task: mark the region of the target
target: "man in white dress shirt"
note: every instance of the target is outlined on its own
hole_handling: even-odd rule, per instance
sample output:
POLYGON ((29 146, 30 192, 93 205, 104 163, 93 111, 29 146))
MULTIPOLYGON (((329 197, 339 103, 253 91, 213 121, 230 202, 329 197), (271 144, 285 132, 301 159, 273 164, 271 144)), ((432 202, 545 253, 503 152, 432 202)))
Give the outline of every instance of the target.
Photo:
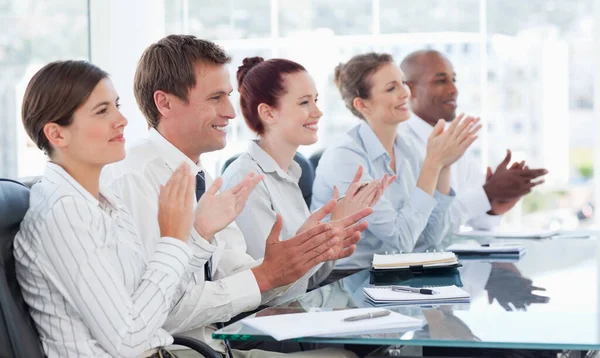
MULTIPOLYGON (((187 163, 196 175, 196 198, 200 198, 198 213, 206 202, 213 203, 208 207, 217 212, 224 201, 244 201, 235 207, 234 213, 226 212, 232 219, 216 230, 207 228, 215 226, 210 217, 216 218, 219 213, 198 214, 188 242, 194 252, 189 264, 193 269, 185 273, 194 277, 186 287, 180 287, 181 299, 174 303, 164 328, 171 332, 183 332, 207 342, 215 349, 225 354, 229 349, 220 341, 211 340, 217 322, 226 322, 238 314, 255 308, 286 292, 291 284, 320 262, 339 258, 360 236, 353 225, 364 217, 355 216, 346 221, 349 230, 342 232, 329 224, 322 230, 323 224, 312 227, 309 234, 301 234, 286 241, 279 241, 278 220, 269 236, 264 259, 257 261, 246 254, 246 244, 243 236, 233 221, 244 205, 246 199, 235 198, 238 190, 252 190, 253 186, 243 185, 218 193, 220 185, 209 176, 200 162, 201 154, 225 148, 226 140, 225 129, 235 113, 228 96, 232 92, 227 65, 231 59, 223 50, 211 42, 184 35, 171 35, 150 46, 141 57, 136 71, 134 89, 137 102, 147 121, 150 129, 145 138, 128 149, 126 160, 109 167, 103 173, 102 181, 121 197, 133 216, 135 224, 147 250, 154 248, 153 237, 157 237, 157 198, 160 188, 181 163, 187 163), (315 243, 325 234, 327 241, 315 248, 315 243), (310 260, 299 265, 300 256, 310 260)), ((317 357, 354 357, 351 353, 335 349, 298 353, 293 355, 317 357)), ((277 357, 281 354, 254 350, 247 352, 233 350, 232 357, 277 357)))
MULTIPOLYGON (((543 180, 534 181, 548 172, 544 169, 529 169, 524 162, 514 164, 509 168, 511 154, 509 150, 505 158, 493 172, 488 166, 486 174, 472 158, 464 156, 453 165, 451 171, 451 186, 458 192, 452 209, 460 211, 461 225, 468 225, 476 229, 489 230, 499 225, 501 216, 512 208, 522 196, 530 192, 534 186, 541 184, 543 180)), ((456 117, 458 90, 456 86, 456 74, 450 61, 440 52, 433 50, 421 50, 409 54, 402 62, 400 66, 405 74, 407 83, 411 90, 410 105, 414 116, 407 122, 408 132, 422 144, 422 150, 425 151, 427 140, 434 126, 440 118, 450 122, 456 117)))

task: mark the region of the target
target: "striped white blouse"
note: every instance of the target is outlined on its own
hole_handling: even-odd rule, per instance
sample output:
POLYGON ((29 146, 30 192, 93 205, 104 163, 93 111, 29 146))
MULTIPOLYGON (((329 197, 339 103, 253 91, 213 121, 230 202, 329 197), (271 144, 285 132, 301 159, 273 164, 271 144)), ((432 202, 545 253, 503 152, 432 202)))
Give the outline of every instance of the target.
POLYGON ((96 199, 59 166, 48 163, 42 181, 32 188, 29 208, 14 243, 17 277, 37 328, 47 357, 138 357, 148 349, 172 344, 172 337, 162 328, 174 300, 176 288, 191 258, 191 251, 187 244, 173 238, 163 237, 150 258, 146 256, 129 213, 119 201, 102 190, 100 200, 96 199))

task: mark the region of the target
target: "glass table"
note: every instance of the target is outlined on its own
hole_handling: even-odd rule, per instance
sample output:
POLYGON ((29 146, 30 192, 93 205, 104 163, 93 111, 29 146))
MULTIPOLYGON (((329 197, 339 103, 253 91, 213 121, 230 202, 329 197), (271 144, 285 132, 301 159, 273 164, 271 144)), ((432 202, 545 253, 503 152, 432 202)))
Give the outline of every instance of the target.
MULTIPOLYGON (((415 286, 432 286, 456 283, 471 294, 471 303, 425 307, 413 306, 401 306, 385 307, 397 312, 424 320, 425 325, 417 330, 373 333, 351 336, 319 337, 306 337, 296 340, 302 342, 377 345, 413 345, 417 346, 528 349, 600 350, 600 318, 598 306, 598 259, 600 254, 598 242, 594 237, 583 239, 503 240, 525 244, 527 248, 526 254, 518 260, 508 261, 495 261, 484 258, 461 260, 462 266, 455 272, 444 275, 412 277, 384 277, 384 284, 394 283, 415 286)), ((307 293, 292 301, 260 311, 255 315, 260 316, 312 311, 324 311, 371 306, 364 300, 363 287, 382 283, 380 278, 374 278, 367 269, 307 293)), ((237 322, 213 333, 215 339, 268 341, 274 339, 237 322)))

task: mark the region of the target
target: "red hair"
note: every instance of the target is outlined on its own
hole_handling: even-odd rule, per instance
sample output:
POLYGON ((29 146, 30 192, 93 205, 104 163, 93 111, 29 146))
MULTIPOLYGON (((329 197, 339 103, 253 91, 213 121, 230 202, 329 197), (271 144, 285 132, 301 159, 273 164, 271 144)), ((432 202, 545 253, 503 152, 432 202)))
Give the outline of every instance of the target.
POLYGON ((281 96, 286 92, 283 83, 283 75, 306 71, 303 66, 295 62, 284 59, 270 59, 265 61, 262 57, 251 57, 243 59, 243 64, 239 66, 237 72, 238 90, 240 94, 240 105, 243 116, 250 129, 260 135, 264 133, 264 126, 258 113, 258 107, 262 102, 272 107, 277 107, 281 96))

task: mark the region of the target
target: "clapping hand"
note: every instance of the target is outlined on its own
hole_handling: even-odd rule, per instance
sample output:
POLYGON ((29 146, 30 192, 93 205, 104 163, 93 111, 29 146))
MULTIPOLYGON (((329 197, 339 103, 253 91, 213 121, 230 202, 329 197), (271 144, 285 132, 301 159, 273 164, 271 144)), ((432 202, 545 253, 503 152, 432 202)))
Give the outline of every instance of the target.
MULTIPOLYGON (((374 212, 372 208, 366 207, 342 218, 330 222, 332 229, 336 231, 336 234, 340 239, 339 243, 334 248, 337 254, 335 259, 340 259, 349 256, 354 251, 355 245, 360 239, 361 233, 369 226, 366 221, 358 222, 374 212), (352 252, 345 251, 350 249, 352 252)), ((323 219, 333 212, 337 204, 336 200, 332 198, 328 203, 318 210, 313 213, 298 230, 297 233, 300 233, 320 224, 323 219)))
POLYGON ((477 138, 477 134, 481 127, 478 123, 481 118, 460 114, 452 122, 445 130, 445 121, 441 119, 437 123, 428 139, 426 159, 443 167, 449 166, 459 159, 477 138))
POLYGON ((360 182, 363 172, 362 164, 357 170, 353 179, 345 195, 340 200, 338 188, 334 186, 334 191, 333 198, 337 203, 331 214, 332 221, 348 216, 362 209, 369 207, 373 207, 379 200, 389 185, 396 179, 396 175, 390 177, 386 173, 381 180, 373 180, 368 183, 360 182))
POLYGON ((222 230, 235 220, 243 209, 251 192, 264 177, 264 175, 257 175, 250 173, 244 180, 237 185, 221 193, 219 191, 223 182, 222 178, 217 178, 210 187, 199 200, 196 212, 194 226, 197 232, 208 241, 218 232, 222 230))
POLYGON ((193 175, 191 175, 189 166, 183 163, 172 175, 166 184, 160 186, 158 219, 161 237, 171 237, 182 241, 187 242, 193 219, 193 201, 195 184, 193 175))
POLYGON ((486 182, 483 187, 491 204, 492 209, 489 214, 495 215, 499 215, 503 214, 512 208, 518 201, 523 196, 531 192, 534 187, 544 183, 544 179, 535 180, 549 172, 545 169, 530 169, 525 163, 525 161, 513 163, 509 169, 508 165, 511 160, 511 151, 507 149, 507 154, 503 161, 498 165, 494 173, 489 166, 487 169, 486 182))

